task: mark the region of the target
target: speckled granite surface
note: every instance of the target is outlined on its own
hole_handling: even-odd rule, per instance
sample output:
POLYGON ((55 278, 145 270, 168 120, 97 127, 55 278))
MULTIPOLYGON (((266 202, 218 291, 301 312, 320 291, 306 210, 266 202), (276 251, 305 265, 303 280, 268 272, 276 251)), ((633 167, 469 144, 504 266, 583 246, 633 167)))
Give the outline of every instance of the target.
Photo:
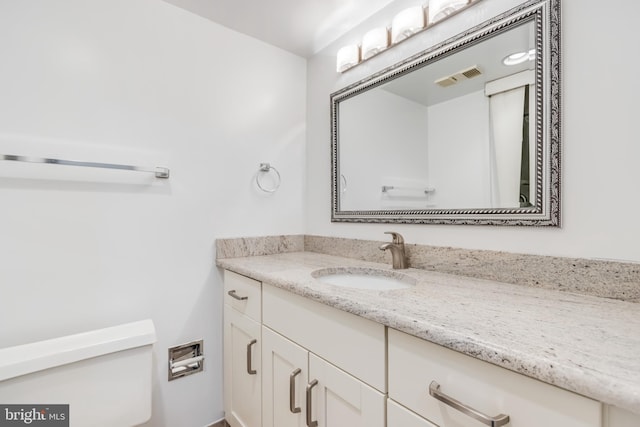
POLYGON ((223 239, 216 239, 216 259, 249 256, 266 255, 279 253, 304 251, 304 235, 281 235, 279 236, 250 237, 223 239))
MULTIPOLYGON (((577 293, 640 303, 640 264, 585 259, 517 254, 504 252, 418 245, 405 243, 409 265, 414 268, 498 281, 508 283, 577 293)), ((390 254, 377 249, 383 241, 376 241, 305 235, 283 235, 277 236, 218 239, 216 245, 218 259, 302 251, 321 253, 374 262, 390 263, 390 254)))
MULTIPOLYGON (((455 248, 405 244, 409 265, 414 268, 447 273, 535 287, 565 291, 635 302, 640 302, 640 264, 583 259, 530 255, 484 250, 472 250, 455 248)), ((376 262, 390 263, 391 255, 377 249, 382 242, 317 236, 304 236, 304 251, 323 253, 376 262)))
POLYGON ((217 259, 218 266, 288 290, 292 292, 506 368, 543 381, 640 414, 640 304, 525 286, 518 286, 492 281, 416 269, 403 270, 403 274, 414 278, 418 284, 409 289, 386 291, 361 290, 338 287, 323 283, 312 277, 312 271, 323 268, 362 267, 389 270, 388 265, 310 252, 294 252, 263 256, 217 259))

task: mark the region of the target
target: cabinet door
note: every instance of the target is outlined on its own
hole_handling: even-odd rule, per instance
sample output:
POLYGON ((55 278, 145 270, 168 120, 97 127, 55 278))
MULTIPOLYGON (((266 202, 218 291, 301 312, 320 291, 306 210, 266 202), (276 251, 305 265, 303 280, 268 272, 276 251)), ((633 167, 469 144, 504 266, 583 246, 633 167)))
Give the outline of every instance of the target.
POLYGON ((310 353, 309 358, 309 384, 307 388, 308 399, 311 404, 307 408, 309 418, 311 422, 310 427, 317 421, 317 427, 385 427, 385 396, 373 388, 360 381, 343 371, 310 353))
POLYGON ((263 427, 304 427, 306 411, 305 390, 308 381, 308 351, 268 328, 263 326, 262 330, 263 392, 263 427))
POLYGON ((261 427, 261 347, 260 324, 225 304, 224 309, 224 396, 225 416, 228 423, 233 427, 261 427))

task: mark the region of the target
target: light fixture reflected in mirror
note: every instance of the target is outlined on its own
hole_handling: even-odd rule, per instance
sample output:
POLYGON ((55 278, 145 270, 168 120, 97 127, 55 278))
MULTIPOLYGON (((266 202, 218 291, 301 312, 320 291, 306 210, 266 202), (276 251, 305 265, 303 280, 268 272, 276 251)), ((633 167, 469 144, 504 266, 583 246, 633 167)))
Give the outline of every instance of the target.
POLYGON ((535 60, 535 49, 530 49, 529 51, 525 51, 513 53, 505 57, 502 61, 504 65, 508 66, 517 65, 527 61, 531 61, 535 60))
POLYGON ((416 6, 404 10, 399 13, 393 18, 391 32, 391 37, 392 43, 397 43, 413 35, 423 29, 426 25, 424 8, 421 6, 416 6))
POLYGON ((387 27, 380 27, 371 30, 364 35, 362 42, 362 60, 368 59, 386 49, 389 45, 389 33, 387 27))

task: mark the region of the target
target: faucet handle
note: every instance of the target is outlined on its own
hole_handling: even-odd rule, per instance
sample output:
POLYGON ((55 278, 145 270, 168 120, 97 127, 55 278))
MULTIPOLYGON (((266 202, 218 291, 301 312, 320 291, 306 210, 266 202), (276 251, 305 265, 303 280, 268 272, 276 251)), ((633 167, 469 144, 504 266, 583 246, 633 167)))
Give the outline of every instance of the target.
POLYGON ((392 243, 397 244, 404 244, 404 239, 402 235, 396 232, 391 232, 387 231, 389 232, 384 232, 384 234, 390 234, 392 237, 392 243))

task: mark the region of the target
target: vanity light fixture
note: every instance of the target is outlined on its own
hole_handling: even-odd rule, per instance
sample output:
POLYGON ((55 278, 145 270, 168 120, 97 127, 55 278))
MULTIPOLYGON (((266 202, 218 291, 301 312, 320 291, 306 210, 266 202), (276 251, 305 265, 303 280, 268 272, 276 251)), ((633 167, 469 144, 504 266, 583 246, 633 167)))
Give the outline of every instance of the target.
POLYGON ((343 72, 356 65, 360 62, 360 45, 349 45, 343 47, 338 51, 337 56, 337 72, 343 72))
POLYGON ((503 64, 507 66, 511 66, 520 64, 527 61, 531 61, 535 60, 535 54, 536 52, 534 48, 528 51, 512 53, 503 59, 503 64))
POLYGON ((360 45, 356 44, 345 46, 338 50, 336 60, 336 71, 341 73, 349 69, 387 49, 428 28, 433 24, 451 16, 459 11, 481 0, 429 0, 428 4, 410 7, 399 12, 392 20, 391 28, 383 27, 374 28, 365 34, 360 45))
POLYGON ((378 27, 367 32, 363 37, 361 51, 362 49, 362 60, 368 59, 388 48, 389 44, 389 30, 385 27, 378 27))
POLYGON ((404 10, 399 13, 393 18, 391 32, 391 37, 392 43, 397 43, 415 34, 424 28, 426 24, 425 19, 425 9, 421 6, 415 6, 404 10))
POLYGON ((428 10, 429 19, 429 23, 432 24, 441 20, 445 18, 460 9, 468 5, 471 2, 468 0, 430 0, 428 10))

